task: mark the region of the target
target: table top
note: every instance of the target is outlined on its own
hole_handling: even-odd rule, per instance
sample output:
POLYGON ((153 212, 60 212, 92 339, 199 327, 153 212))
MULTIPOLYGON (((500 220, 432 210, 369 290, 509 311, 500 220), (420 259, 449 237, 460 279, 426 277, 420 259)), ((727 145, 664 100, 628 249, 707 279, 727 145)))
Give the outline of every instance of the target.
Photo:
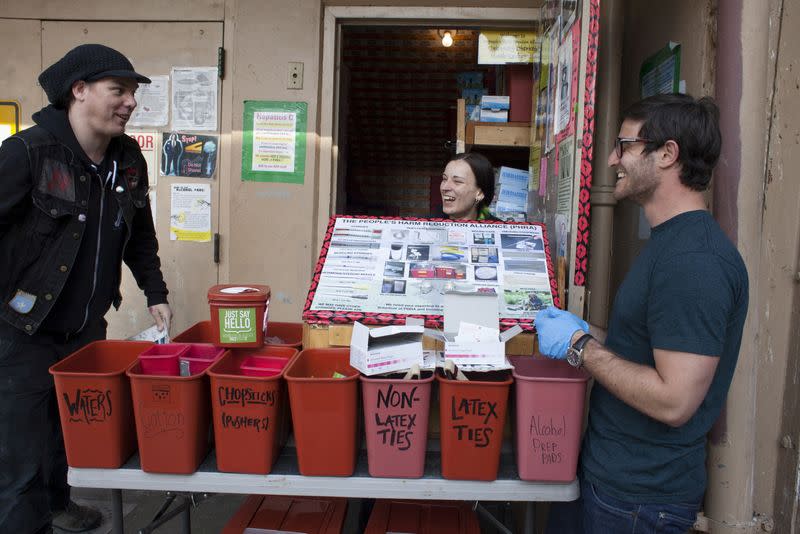
POLYGON ((441 464, 438 443, 430 443, 426 456, 426 468, 423 477, 418 479, 369 477, 366 450, 360 451, 354 475, 350 477, 328 477, 304 476, 299 474, 295 447, 289 445, 285 446, 269 475, 226 473, 217 471, 214 450, 210 452, 196 472, 190 475, 180 475, 148 473, 141 471, 138 453, 119 469, 69 468, 68 481, 71 486, 96 488, 219 493, 319 496, 330 497, 503 501, 572 501, 579 497, 579 485, 577 480, 566 482, 532 482, 519 479, 513 453, 509 448, 504 448, 501 454, 498 479, 490 482, 478 481, 448 480, 441 477, 441 464))

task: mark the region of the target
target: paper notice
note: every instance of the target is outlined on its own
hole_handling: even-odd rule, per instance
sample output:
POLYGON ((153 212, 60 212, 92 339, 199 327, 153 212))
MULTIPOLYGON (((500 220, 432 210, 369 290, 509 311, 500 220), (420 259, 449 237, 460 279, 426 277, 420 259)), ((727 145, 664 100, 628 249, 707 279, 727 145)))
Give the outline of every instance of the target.
POLYGON ((187 183, 183 184, 171 184, 170 240, 206 242, 211 241, 211 219, 210 184, 196 184, 187 183))
POLYGON ((172 67, 172 103, 173 107, 172 120, 172 130, 217 130, 218 72, 217 67, 172 67))

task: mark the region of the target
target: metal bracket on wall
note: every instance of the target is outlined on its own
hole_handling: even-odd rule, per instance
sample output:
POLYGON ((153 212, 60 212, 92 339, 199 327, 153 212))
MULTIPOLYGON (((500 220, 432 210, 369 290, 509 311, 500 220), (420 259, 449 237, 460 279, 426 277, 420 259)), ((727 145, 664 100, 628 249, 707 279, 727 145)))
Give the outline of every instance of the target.
POLYGON ((218 47, 218 65, 217 63, 218 71, 218 77, 223 80, 224 77, 225 55, 225 51, 223 47, 218 47))

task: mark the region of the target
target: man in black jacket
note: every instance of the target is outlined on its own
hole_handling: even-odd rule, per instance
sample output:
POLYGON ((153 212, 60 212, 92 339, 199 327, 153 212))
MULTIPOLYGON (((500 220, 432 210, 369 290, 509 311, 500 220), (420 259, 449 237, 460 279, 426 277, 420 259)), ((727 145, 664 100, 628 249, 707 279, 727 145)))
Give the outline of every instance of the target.
POLYGON ((64 448, 50 366, 72 352, 93 341, 106 337, 105 315, 112 304, 119 308, 122 260, 130 267, 159 329, 168 328, 171 317, 147 192, 148 180, 146 164, 137 143, 123 133, 135 106, 134 93, 139 83, 150 83, 149 79, 135 72, 130 62, 116 50, 94 43, 75 47, 38 77, 51 104, 33 115, 36 125, 4 141, 0 150, 0 286, 0 532, 51 532, 51 523, 64 530, 78 532, 96 527, 102 519, 97 511, 77 505, 69 499, 64 448))

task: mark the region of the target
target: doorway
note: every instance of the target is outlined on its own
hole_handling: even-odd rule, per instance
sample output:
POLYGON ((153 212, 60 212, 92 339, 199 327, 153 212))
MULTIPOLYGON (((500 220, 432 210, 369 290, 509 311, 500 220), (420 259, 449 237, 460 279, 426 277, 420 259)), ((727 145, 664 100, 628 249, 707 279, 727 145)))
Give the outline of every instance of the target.
MULTIPOLYGON (((478 120, 476 106, 481 94, 506 95, 512 74, 532 80, 533 70, 531 65, 478 65, 480 27, 460 25, 450 27, 346 25, 342 27, 340 64, 337 190, 336 214, 418 217, 442 216, 439 183, 442 170, 456 150, 457 99, 466 97, 468 106, 478 120)), ((528 169, 529 154, 526 146, 514 149, 483 147, 477 149, 486 155, 494 165, 528 169)), ((531 113, 530 89, 524 99, 513 99, 511 111, 529 122, 531 113)))
MULTIPOLYGON (((396 125, 383 136, 387 148, 380 154, 392 154, 394 168, 401 165, 399 186, 386 181, 386 167, 380 169, 380 181, 370 173, 370 166, 375 164, 378 145, 367 136, 357 140, 363 147, 366 142, 372 152, 353 160, 352 137, 355 133, 347 121, 355 112, 346 108, 348 88, 354 88, 347 63, 347 53, 355 52, 369 54, 369 45, 359 45, 363 50, 345 49, 346 39, 370 41, 369 34, 407 32, 419 41, 428 41, 428 46, 441 46, 437 30, 456 29, 455 43, 459 40, 458 28, 477 34, 479 28, 534 27, 539 13, 539 8, 416 8, 412 10, 400 7, 334 7, 325 8, 324 24, 320 116, 320 162, 316 225, 316 247, 320 244, 331 215, 361 206, 374 211, 384 210, 384 214, 401 214, 400 209, 430 212, 431 176, 439 176, 452 148, 447 142, 454 144, 456 84, 454 80, 452 93, 438 95, 435 82, 426 92, 443 106, 416 139, 425 139, 426 152, 412 168, 393 152, 410 155, 416 159, 416 142, 401 153, 391 134, 414 137, 413 127, 406 126, 420 117, 414 115, 422 106, 410 106, 410 111, 395 112, 396 125), (366 190, 348 195, 348 175, 354 183, 364 184, 366 190), (404 194, 392 206, 382 199, 402 190, 404 194), (411 180, 414 187, 405 192, 407 180, 411 180)), ((368 126, 373 133, 383 125, 379 119, 372 120, 368 115, 362 120, 371 120, 374 125, 368 126)), ((399 98, 408 103, 408 94, 390 85, 399 98)), ((382 107, 393 105, 385 101, 382 107)), ((373 97, 378 100, 379 89, 373 97)), ((453 73, 461 67, 453 66, 453 73)), ((385 62, 392 59, 384 56, 385 62)))

